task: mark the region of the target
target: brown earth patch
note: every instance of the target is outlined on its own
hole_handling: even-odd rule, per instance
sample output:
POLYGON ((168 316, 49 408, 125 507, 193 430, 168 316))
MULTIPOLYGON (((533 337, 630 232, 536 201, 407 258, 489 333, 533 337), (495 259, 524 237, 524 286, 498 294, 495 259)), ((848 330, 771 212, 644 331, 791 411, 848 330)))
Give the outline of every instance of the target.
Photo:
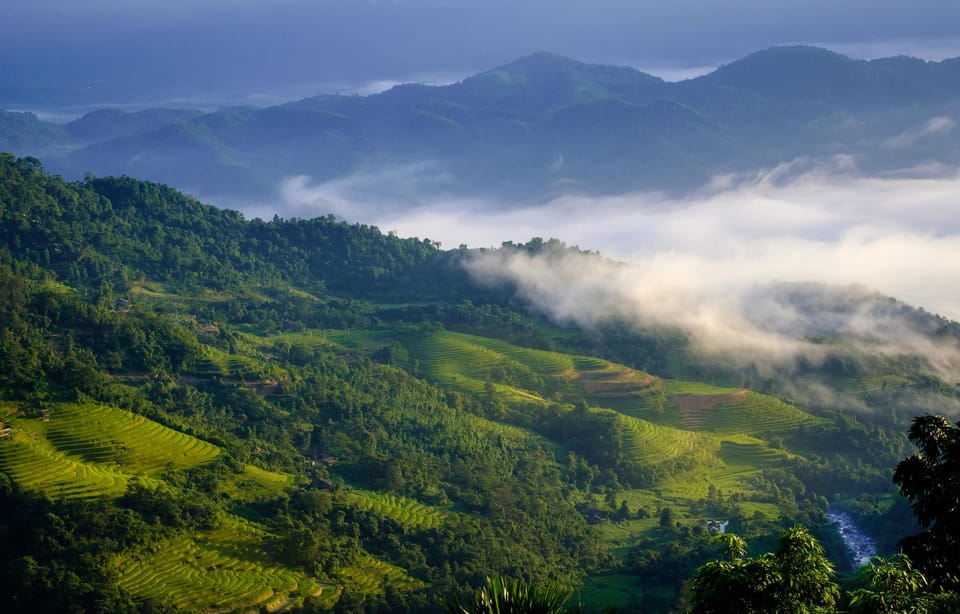
POLYGON ((610 376, 604 375, 598 378, 580 376, 580 383, 585 392, 590 395, 607 396, 625 396, 637 391, 648 388, 656 383, 657 379, 649 375, 637 380, 638 371, 626 371, 610 376))
POLYGON ((718 395, 707 395, 685 394, 671 395, 670 399, 682 412, 687 411, 702 411, 711 410, 721 403, 726 404, 735 404, 743 401, 748 393, 746 389, 734 393, 718 395))

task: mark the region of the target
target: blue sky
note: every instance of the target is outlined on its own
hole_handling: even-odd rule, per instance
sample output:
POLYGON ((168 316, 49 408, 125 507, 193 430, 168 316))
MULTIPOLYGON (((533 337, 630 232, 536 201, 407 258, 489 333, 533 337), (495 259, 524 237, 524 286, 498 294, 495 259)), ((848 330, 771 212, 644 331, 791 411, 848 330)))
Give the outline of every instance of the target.
POLYGON ((734 59, 756 50, 779 44, 820 44, 860 57, 907 53, 933 59, 960 55, 960 3, 950 0, 846 0, 842 2, 818 0, 647 1, 623 0, 276 0, 270 1, 232 0, 6 0, 0 4, 0 51, 5 60, 0 82, 31 85, 36 89, 68 83, 86 92, 91 103, 109 96, 186 98, 264 95, 282 98, 331 91, 369 88, 370 82, 447 81, 537 51, 550 51, 589 61, 630 65, 674 78, 734 59))

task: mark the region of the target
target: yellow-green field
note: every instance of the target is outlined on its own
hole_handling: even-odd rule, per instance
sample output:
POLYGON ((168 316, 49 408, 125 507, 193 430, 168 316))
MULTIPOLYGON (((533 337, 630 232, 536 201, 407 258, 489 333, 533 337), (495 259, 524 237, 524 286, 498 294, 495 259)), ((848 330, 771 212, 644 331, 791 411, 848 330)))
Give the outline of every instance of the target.
POLYGON ((216 446, 124 410, 99 404, 62 404, 52 404, 49 420, 18 416, 12 420, 13 435, 0 441, 0 469, 26 488, 40 491, 54 499, 90 498, 122 495, 126 488, 128 481, 135 476, 148 479, 156 478, 169 468, 185 469, 213 460, 220 452, 216 446))
POLYGON ((260 526, 231 517, 223 521, 219 529, 191 537, 183 536, 154 545, 140 552, 119 558, 116 563, 119 586, 140 599, 156 599, 174 604, 178 609, 216 611, 258 610, 277 611, 310 596, 330 595, 330 606, 336 600, 337 586, 320 583, 299 572, 277 565, 268 565, 269 558, 264 550, 267 534, 260 526))

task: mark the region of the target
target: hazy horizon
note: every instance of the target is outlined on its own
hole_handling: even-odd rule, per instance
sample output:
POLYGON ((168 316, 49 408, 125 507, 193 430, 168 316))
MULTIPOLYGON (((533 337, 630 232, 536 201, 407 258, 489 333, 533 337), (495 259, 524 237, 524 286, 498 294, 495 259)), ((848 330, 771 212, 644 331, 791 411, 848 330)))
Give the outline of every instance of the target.
MULTIPOLYGON (((960 4, 935 0, 907 4, 858 0, 845 3, 741 0, 721 6, 688 0, 637 4, 621 0, 511 3, 419 0, 371 2, 285 0, 271 4, 211 0, 139 3, 99 0, 80 5, 60 0, 6 3, 0 10, 0 49, 9 63, 0 81, 0 94, 45 100, 48 109, 91 109, 108 102, 130 110, 158 100, 202 108, 228 104, 266 105, 324 92, 370 94, 404 81, 446 83, 541 50, 588 62, 630 66, 673 80, 696 76, 756 51, 778 45, 811 44, 863 59, 904 54, 935 61, 960 55, 960 4)), ((433 169, 429 162, 353 174, 321 183, 304 174, 283 178, 272 201, 205 198, 218 206, 239 209, 250 217, 335 215, 406 236, 428 237, 450 248, 462 243, 482 247, 534 237, 557 238, 629 263, 615 274, 594 267, 588 276, 570 263, 530 263, 520 269, 499 261, 500 276, 516 283, 523 295, 546 311, 572 299, 536 287, 536 274, 562 280, 553 290, 574 293, 600 292, 608 301, 594 305, 598 314, 628 303, 637 319, 679 325, 724 344, 746 332, 756 336, 752 349, 781 334, 781 319, 767 331, 743 305, 761 288, 775 282, 812 282, 846 286, 859 284, 959 320, 960 234, 953 195, 960 193, 957 169, 930 160, 925 166, 882 175, 861 171, 851 156, 800 161, 803 173, 778 164, 741 176, 718 176, 680 196, 640 190, 608 196, 560 195, 539 204, 487 199, 457 189, 456 178, 433 169), (636 294, 631 284, 654 288, 667 310, 636 294), (448 184, 450 190, 425 190, 424 186, 448 184)), ((956 119, 933 115, 880 145, 892 150, 955 134, 956 119)), ((555 316, 586 323, 596 315, 573 310, 555 316)), ((48 117, 69 118, 61 110, 48 117)))
POLYGON ((401 82, 449 82, 535 52, 548 51, 583 61, 629 66, 672 80, 695 76, 756 51, 776 45, 803 44, 822 46, 860 59, 904 54, 931 60, 960 56, 960 36, 951 25, 960 22, 960 4, 933 0, 908 4, 856 0, 840 4, 791 0, 774 4, 745 0, 718 5, 694 1, 633 3, 621 0, 510 3, 500 0, 477 4, 459 0, 415 0, 375 2, 283 0, 268 5, 247 0, 227 3, 217 0, 124 3, 114 0, 96 0, 80 5, 62 0, 11 0, 0 8, 0 51, 5 59, 5 72, 0 78, 0 102, 29 109, 87 105, 188 103, 198 107, 278 102, 321 93, 366 93, 401 82))

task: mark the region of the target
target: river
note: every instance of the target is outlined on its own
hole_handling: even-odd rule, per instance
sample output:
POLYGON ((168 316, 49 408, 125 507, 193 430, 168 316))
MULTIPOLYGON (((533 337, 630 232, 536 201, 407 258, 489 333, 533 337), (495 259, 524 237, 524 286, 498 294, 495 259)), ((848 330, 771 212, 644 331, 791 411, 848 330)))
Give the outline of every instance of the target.
POLYGON ((844 542, 852 552, 855 566, 861 567, 877 554, 875 541, 860 530, 848 513, 837 509, 831 509, 827 514, 828 520, 835 525, 844 542))

